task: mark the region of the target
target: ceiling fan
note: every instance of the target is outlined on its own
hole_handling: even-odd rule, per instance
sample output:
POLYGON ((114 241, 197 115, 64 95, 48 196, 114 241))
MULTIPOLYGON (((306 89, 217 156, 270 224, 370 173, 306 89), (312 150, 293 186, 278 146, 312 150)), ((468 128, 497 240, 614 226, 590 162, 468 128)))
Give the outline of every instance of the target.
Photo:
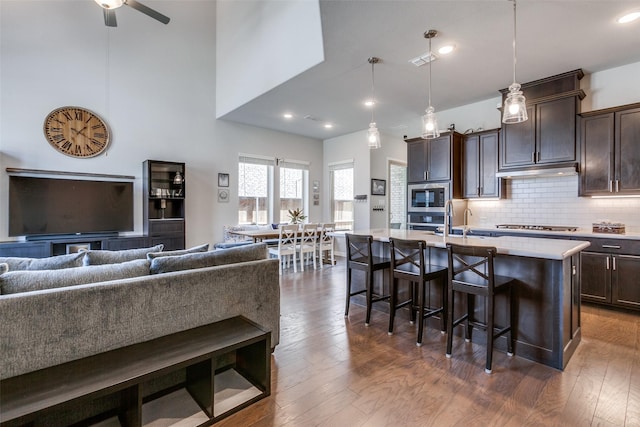
POLYGON ((105 25, 109 27, 117 27, 117 23, 116 19, 115 10, 123 5, 129 6, 165 24, 169 24, 170 18, 140 3, 136 0, 95 0, 95 2, 103 8, 105 25))

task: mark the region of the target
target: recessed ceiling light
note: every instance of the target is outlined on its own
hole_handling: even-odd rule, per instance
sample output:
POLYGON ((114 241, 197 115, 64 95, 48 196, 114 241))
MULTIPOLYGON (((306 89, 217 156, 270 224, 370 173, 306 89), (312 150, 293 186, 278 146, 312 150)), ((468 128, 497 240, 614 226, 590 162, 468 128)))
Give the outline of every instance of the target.
POLYGON ((324 127, 328 129, 332 128, 334 126, 330 123, 326 123, 325 125, 324 123, 324 127))
POLYGON ((290 113, 284 113, 283 116, 285 119, 289 119, 293 118, 293 115, 290 113))
POLYGON ((370 107, 374 105, 375 103, 375 101, 371 99, 367 99, 369 100, 364 101, 364 105, 368 107, 370 107))
POLYGON ((454 45, 445 45, 438 49, 438 53, 445 55, 450 53, 453 52, 453 51, 455 47, 454 45))
POLYGON ((635 11, 626 14, 617 19, 617 22, 623 24, 628 23, 634 21, 639 18, 640 18, 640 11, 635 11))

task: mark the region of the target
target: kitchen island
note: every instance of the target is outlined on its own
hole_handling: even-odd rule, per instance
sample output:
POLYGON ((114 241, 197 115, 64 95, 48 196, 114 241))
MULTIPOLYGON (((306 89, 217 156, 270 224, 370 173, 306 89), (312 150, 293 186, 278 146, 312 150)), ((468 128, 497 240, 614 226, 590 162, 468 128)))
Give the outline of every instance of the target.
MULTIPOLYGON (((446 243, 476 246, 494 246, 499 254, 495 259, 495 274, 516 277, 515 296, 515 315, 518 324, 514 329, 515 351, 516 355, 559 369, 565 368, 581 339, 580 318, 580 252, 589 246, 589 242, 572 240, 504 236, 500 237, 485 237, 439 236, 424 231, 389 229, 354 230, 353 234, 371 234, 376 242, 376 250, 388 253, 389 237, 395 238, 426 241, 429 249, 429 256, 433 264, 447 266, 446 243)), ((477 300, 475 314, 481 321, 484 317, 484 304, 477 300)), ((496 341, 495 346, 500 349, 506 349, 506 339, 502 337, 496 341)), ((483 344, 484 334, 473 334, 473 342, 483 344)), ((500 309, 496 317, 496 324, 505 324, 500 309)), ((506 302, 498 296, 496 306, 503 307, 506 302)), ((384 288, 388 286, 388 276, 376 282, 383 283, 384 288)), ((456 315, 463 309, 456 305, 456 315)))

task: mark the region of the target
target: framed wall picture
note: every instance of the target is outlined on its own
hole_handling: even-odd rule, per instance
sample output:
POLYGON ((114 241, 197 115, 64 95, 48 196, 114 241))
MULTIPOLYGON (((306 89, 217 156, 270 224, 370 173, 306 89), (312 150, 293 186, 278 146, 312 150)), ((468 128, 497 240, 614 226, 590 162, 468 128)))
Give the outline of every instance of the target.
POLYGON ((378 179, 371 179, 371 195, 383 196, 386 195, 386 180, 378 179))
POLYGON ((229 174, 227 173, 218 173, 218 186, 221 187, 229 187, 229 174))
POLYGON ((218 202, 220 202, 224 203, 229 202, 230 195, 228 189, 218 189, 218 202))

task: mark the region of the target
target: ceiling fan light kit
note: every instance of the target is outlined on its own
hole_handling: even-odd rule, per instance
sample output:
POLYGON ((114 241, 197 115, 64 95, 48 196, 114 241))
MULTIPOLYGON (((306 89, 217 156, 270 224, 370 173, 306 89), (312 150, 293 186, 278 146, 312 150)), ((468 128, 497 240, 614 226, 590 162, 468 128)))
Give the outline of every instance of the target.
POLYGON ((109 27, 117 27, 117 22, 115 14, 115 9, 119 8, 124 5, 126 5, 164 24, 168 24, 170 22, 170 18, 144 5, 136 0, 94 0, 103 10, 105 25, 109 27))

